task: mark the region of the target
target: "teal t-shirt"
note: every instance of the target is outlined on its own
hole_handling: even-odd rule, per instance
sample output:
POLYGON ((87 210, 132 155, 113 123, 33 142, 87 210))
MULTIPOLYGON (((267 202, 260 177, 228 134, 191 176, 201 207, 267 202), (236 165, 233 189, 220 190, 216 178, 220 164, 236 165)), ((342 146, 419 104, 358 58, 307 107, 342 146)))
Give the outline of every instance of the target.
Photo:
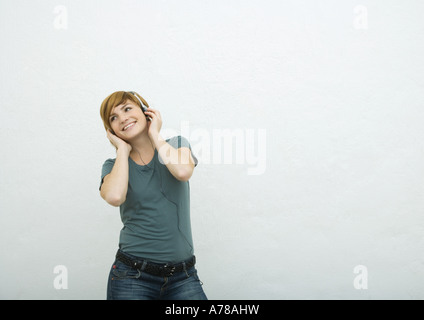
MULTIPOLYGON (((147 165, 138 165, 129 156, 129 179, 126 200, 120 207, 120 213, 123 224, 119 240, 119 248, 126 253, 158 263, 174 263, 186 260, 194 254, 190 218, 190 191, 189 182, 180 181, 175 178, 161 160, 156 149, 153 159, 147 165)), ((189 142, 183 136, 177 136, 166 140, 169 144, 175 148, 187 147, 191 149, 189 142)), ((116 159, 107 159, 103 165, 101 176, 101 185, 105 176, 111 172, 116 159)), ((196 166, 198 161, 192 152, 192 155, 196 166)))

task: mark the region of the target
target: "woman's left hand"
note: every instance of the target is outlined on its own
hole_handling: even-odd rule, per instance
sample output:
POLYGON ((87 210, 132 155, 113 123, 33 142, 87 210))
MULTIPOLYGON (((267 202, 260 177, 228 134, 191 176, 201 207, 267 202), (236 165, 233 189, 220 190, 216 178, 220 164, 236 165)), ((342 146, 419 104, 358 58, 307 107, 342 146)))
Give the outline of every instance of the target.
POLYGON ((156 109, 151 108, 149 107, 145 113, 145 115, 149 117, 151 119, 148 123, 148 134, 151 140, 157 137, 159 133, 162 126, 162 118, 160 112, 156 109))

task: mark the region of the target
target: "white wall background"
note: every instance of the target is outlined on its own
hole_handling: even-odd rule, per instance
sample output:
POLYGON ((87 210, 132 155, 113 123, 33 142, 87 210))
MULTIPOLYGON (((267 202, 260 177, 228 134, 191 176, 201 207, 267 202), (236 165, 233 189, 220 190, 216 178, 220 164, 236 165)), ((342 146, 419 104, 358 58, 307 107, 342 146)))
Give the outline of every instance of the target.
MULTIPOLYGON (((255 148, 259 148, 258 133, 262 129, 266 131, 265 173, 250 176, 248 159, 241 163, 200 163, 191 179, 192 223, 199 272, 209 299, 424 299, 424 188, 423 184, 424 164, 424 40, 423 2, 418 0, 273 1, 269 0, 218 1, 170 0, 128 1, 4 0, 0 1, 0 101, 1 105, 0 212, 0 299, 105 299, 107 275, 117 247, 121 225, 118 209, 109 206, 100 198, 98 190, 101 166, 115 152, 107 140, 99 114, 101 101, 116 90, 136 90, 164 115, 163 130, 181 131, 181 123, 189 123, 190 132, 229 130, 255 133, 255 148), (359 264, 368 269, 368 290, 354 289, 354 269, 359 264), (68 271, 68 289, 57 290, 53 285, 56 265, 65 265, 68 271)), ((253 146, 246 134, 241 145, 245 147, 253 146)), ((188 136, 194 146, 198 137, 188 136)))

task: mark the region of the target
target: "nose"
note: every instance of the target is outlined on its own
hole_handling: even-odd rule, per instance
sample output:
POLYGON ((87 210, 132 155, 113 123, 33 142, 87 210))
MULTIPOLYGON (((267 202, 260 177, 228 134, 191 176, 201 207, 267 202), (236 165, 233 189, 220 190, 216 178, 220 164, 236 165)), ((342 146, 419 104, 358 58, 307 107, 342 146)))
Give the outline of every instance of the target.
POLYGON ((125 115, 119 116, 120 122, 122 124, 123 124, 128 120, 128 116, 124 114, 125 115))

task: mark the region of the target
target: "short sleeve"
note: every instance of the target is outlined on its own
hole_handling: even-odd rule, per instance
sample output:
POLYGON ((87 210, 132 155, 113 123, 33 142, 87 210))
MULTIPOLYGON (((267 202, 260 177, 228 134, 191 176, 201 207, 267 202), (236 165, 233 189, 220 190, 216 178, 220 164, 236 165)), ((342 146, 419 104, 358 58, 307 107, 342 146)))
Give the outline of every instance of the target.
POLYGON ((191 153, 192 156, 196 167, 198 163, 198 159, 197 158, 194 154, 191 148, 191 146, 189 142, 185 137, 181 136, 176 136, 167 140, 168 143, 173 147, 177 149, 184 147, 186 147, 190 149, 191 153))
POLYGON ((104 177, 111 172, 115 162, 115 159, 107 159, 104 163, 102 167, 101 176, 101 180, 99 188, 99 192, 102 186, 104 177))

